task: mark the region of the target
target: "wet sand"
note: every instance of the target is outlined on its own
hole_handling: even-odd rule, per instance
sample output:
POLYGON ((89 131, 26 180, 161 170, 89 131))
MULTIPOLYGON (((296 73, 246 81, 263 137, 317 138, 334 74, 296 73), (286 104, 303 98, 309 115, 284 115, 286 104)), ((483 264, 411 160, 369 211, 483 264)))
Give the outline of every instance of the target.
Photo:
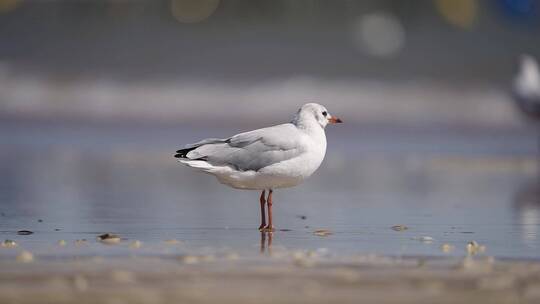
POLYGON ((175 255, 164 257, 125 256, 119 257, 39 258, 25 262, 6 259, 0 260, 0 303, 9 303, 230 303, 356 303, 360 301, 375 303, 538 303, 540 299, 540 261, 497 260, 491 257, 440 258, 418 257, 394 257, 371 255, 353 255, 333 257, 314 251, 290 251, 278 249, 255 256, 244 256, 232 253, 216 255, 175 255))
MULTIPOLYGON (((540 204, 538 200, 536 152, 533 133, 513 132, 410 131, 404 130, 365 130, 355 135, 356 127, 344 127, 340 136, 329 136, 332 146, 323 165, 312 178, 300 187, 276 191, 275 213, 277 229, 272 235, 258 233, 258 193, 233 190, 219 184, 211 177, 178 166, 170 156, 179 143, 212 134, 221 135, 218 131, 167 127, 145 128, 88 126, 81 129, 46 125, 42 126, 4 128, 0 165, 4 174, 0 177, 0 241, 13 240, 17 246, 0 246, 0 303, 311 303, 474 303, 540 303, 540 204), (118 234, 107 245, 97 240, 97 236, 107 233, 118 234), (466 244, 474 240, 480 244, 478 249, 467 253, 466 244)), ((224 135, 234 131, 222 130, 224 135)))

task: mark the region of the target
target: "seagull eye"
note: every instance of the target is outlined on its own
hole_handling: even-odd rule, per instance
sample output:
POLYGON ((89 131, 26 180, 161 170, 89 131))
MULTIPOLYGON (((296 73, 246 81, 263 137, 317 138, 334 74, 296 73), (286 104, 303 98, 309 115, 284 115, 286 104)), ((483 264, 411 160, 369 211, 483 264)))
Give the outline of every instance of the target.
POLYGON ((323 110, 322 115, 326 117, 328 113, 326 112, 328 111, 324 111, 323 110))

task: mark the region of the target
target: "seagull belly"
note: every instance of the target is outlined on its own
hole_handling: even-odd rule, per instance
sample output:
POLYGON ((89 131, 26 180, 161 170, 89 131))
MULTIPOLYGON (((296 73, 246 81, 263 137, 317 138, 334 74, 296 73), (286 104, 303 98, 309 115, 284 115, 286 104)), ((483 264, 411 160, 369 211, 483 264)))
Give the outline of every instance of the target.
POLYGON ((220 182, 237 189, 258 190, 293 187, 301 183, 315 171, 321 163, 324 156, 324 155, 306 155, 271 165, 263 168, 257 171, 239 171, 228 167, 221 170, 217 170, 211 173, 217 177, 220 182))

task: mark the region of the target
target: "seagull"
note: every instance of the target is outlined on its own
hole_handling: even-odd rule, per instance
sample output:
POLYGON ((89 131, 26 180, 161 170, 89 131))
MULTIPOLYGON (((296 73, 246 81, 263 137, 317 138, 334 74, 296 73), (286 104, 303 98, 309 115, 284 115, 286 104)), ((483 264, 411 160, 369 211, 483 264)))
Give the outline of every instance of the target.
POLYGON ((215 176, 220 183, 237 189, 252 190, 260 190, 261 225, 258 230, 270 232, 274 230, 272 219, 272 195, 274 189, 292 187, 297 185, 310 176, 317 170, 324 158, 327 146, 325 128, 329 124, 342 123, 341 119, 331 115, 324 106, 314 103, 306 103, 299 109, 291 122, 246 132, 222 139, 211 138, 187 145, 182 149, 178 150, 174 156, 181 163, 198 170, 215 176), (265 205, 268 212, 268 223, 265 214, 265 205), (264 193, 268 190, 268 196, 264 193))
POLYGON ((522 55, 521 57, 519 70, 518 74, 514 80, 513 87, 513 96, 519 108, 529 117, 535 119, 540 119, 540 71, 537 62, 533 56, 529 55, 522 55))

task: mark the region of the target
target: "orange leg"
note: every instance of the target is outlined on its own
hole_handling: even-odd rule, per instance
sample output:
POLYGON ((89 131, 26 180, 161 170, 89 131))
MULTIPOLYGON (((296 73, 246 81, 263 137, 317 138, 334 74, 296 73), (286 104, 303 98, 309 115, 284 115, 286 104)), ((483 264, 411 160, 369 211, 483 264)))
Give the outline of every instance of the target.
POLYGON ((272 221, 272 196, 273 190, 269 188, 269 192, 267 200, 268 216, 268 225, 263 229, 270 232, 274 230, 273 224, 272 221))
POLYGON ((265 205, 266 201, 265 200, 265 190, 263 190, 260 197, 261 216, 261 224, 259 228, 259 230, 261 230, 265 228, 266 224, 265 205))

